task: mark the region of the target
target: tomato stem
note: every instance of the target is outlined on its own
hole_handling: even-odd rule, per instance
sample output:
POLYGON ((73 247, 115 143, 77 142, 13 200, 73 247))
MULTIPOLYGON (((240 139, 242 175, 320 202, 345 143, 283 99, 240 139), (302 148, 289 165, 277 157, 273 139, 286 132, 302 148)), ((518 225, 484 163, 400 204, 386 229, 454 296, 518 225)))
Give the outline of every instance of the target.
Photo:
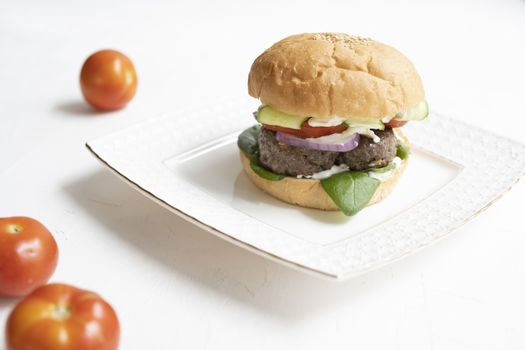
POLYGON ((12 224, 7 226, 7 233, 12 234, 17 234, 23 231, 23 228, 21 226, 14 224, 12 224))
POLYGON ((71 314, 71 308, 67 305, 59 304, 58 303, 53 310, 53 317, 57 320, 64 320, 69 318, 71 314))

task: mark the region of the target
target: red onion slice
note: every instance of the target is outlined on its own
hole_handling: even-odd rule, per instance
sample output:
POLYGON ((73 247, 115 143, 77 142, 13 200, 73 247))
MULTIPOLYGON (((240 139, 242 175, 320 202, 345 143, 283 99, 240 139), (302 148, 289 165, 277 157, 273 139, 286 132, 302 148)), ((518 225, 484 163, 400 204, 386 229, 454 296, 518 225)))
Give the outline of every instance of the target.
POLYGON ((277 141, 285 143, 289 145, 306 148, 320 150, 324 151, 347 152, 352 150, 358 146, 360 137, 357 133, 350 135, 348 139, 338 143, 317 143, 311 139, 309 140, 300 138, 286 133, 276 132, 276 137, 277 141))

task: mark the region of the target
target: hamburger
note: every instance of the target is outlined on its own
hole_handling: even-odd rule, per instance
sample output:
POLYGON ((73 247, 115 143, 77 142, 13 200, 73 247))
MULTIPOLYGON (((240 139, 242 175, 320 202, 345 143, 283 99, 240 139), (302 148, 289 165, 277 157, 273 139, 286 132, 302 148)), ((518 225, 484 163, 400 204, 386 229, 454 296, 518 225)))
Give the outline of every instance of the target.
POLYGON ((240 133, 238 140, 242 165, 251 181, 262 190, 284 202, 304 207, 325 210, 339 210, 350 217, 367 206, 381 201, 392 191, 406 167, 409 157, 409 142, 400 130, 407 122, 425 119, 429 113, 421 79, 412 63, 401 53, 394 48, 371 39, 339 33, 307 33, 288 37, 276 43, 256 58, 251 67, 248 79, 248 93, 261 101, 261 105, 254 114, 258 124, 240 133))

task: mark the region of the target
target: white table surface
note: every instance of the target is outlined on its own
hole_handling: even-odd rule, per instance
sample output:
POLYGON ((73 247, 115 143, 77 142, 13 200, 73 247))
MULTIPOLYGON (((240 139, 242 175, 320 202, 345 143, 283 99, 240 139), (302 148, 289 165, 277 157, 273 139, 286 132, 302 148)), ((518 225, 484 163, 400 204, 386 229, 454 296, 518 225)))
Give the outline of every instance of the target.
MULTIPOLYGON (((0 216, 27 215, 40 219, 53 231, 60 247, 60 262, 52 281, 66 282, 97 291, 115 306, 122 324, 121 349, 525 349, 525 231, 523 224, 525 185, 522 181, 486 211, 445 240, 409 258, 344 283, 328 282, 284 267, 238 248, 197 228, 143 197, 106 171, 84 148, 85 141, 149 118, 187 106, 192 101, 209 101, 227 95, 246 93, 247 74, 253 59, 273 42, 289 34, 307 31, 340 31, 368 36, 395 46, 412 59, 423 78, 431 108, 523 141, 525 126, 525 2, 517 0, 409 2, 375 1, 359 4, 348 1, 261 1, 257 2, 209 1, 180 2, 170 1, 4 1, 0 5, 0 216), (139 73, 139 91, 130 105, 122 111, 106 114, 93 113, 81 99, 78 82, 80 66, 89 53, 102 48, 115 48, 130 55, 139 73)), ((0 298, 0 328, 17 300, 0 298)))

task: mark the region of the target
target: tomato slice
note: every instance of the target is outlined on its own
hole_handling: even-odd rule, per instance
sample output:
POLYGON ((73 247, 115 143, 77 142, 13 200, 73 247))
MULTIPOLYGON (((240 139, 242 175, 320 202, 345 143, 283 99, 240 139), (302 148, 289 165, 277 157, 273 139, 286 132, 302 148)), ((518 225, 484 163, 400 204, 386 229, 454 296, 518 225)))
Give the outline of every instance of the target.
POLYGON ((301 138, 315 138, 325 136, 336 133, 341 133, 347 129, 347 124, 343 123, 336 126, 326 127, 313 127, 308 124, 308 120, 305 120, 301 126, 301 129, 294 129, 272 125, 263 124, 264 127, 271 130, 285 133, 301 138))
POLYGON ((407 122, 408 121, 404 121, 392 120, 387 123, 384 124, 386 128, 387 127, 392 128, 396 128, 404 126, 407 122))

